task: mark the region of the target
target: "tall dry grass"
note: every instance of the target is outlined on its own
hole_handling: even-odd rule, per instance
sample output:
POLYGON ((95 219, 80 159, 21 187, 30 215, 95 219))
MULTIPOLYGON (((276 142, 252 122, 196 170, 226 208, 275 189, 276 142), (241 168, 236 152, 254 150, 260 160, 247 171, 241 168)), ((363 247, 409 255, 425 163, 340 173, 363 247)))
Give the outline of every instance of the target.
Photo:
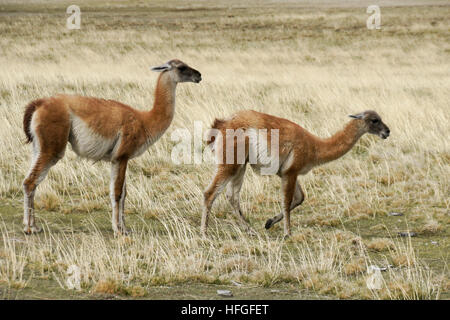
POLYGON ((449 142, 449 86, 448 6, 428 8, 425 13, 420 7, 382 8, 382 30, 373 32, 365 28, 366 12, 360 8, 300 8, 292 4, 270 5, 223 9, 223 2, 195 3, 197 10, 178 9, 179 3, 121 7, 117 3, 107 8, 98 3, 83 2, 81 31, 65 30, 65 3, 50 2, 47 12, 38 2, 30 6, 6 3, 0 16, 1 44, 0 67, 0 194, 2 207, 13 206, 18 212, 0 227, 3 239, 0 254, 0 281, 20 288, 34 277, 48 277, 65 285, 67 267, 75 265, 81 269, 83 289, 138 295, 148 286, 183 282, 228 283, 232 280, 265 286, 286 282, 320 293, 342 298, 438 298, 445 289, 448 256, 439 257, 442 265, 434 270, 417 256, 415 243, 396 239, 376 256, 354 223, 361 223, 365 231, 391 211, 403 211, 414 226, 442 236, 441 246, 448 246, 450 149, 449 142), (214 172, 211 165, 174 165, 170 159, 172 148, 171 133, 178 128, 193 129, 193 121, 203 121, 205 130, 215 117, 224 117, 245 107, 287 118, 320 136, 331 135, 345 124, 348 114, 370 109, 376 110, 391 128, 391 137, 385 141, 372 136, 364 136, 355 148, 342 159, 316 169, 299 180, 307 195, 306 203, 291 215, 294 235, 288 242, 282 241, 279 227, 268 233, 262 228, 266 218, 281 210, 278 178, 259 177, 248 170, 241 197, 243 210, 259 233, 257 238, 248 237, 236 224, 224 196, 215 205, 211 237, 204 241, 198 234, 203 190, 214 172), (19 234, 22 196, 21 184, 30 164, 30 147, 25 144, 21 125, 24 106, 32 99, 62 92, 114 99, 140 109, 150 109, 157 75, 150 72, 149 67, 176 57, 201 71, 204 79, 200 85, 179 85, 175 120, 167 133, 143 155, 129 164, 126 208, 135 233, 128 239, 116 240, 97 220, 106 221, 109 210, 109 164, 78 159, 68 146, 65 158, 55 166, 37 191, 37 215, 46 228, 43 236, 26 238, 19 234), (383 290, 368 290, 365 283, 367 265, 388 265, 397 262, 397 267, 385 272, 383 290), (80 224, 60 225, 51 212, 83 217, 80 224))

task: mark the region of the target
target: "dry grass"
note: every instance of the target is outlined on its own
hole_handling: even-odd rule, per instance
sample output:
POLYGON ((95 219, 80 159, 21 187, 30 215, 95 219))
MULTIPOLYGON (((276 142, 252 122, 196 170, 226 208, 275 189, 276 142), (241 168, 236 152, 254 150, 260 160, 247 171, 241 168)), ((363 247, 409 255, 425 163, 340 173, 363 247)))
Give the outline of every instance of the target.
POLYGON ((373 250, 380 252, 395 248, 394 242, 392 240, 384 238, 379 238, 381 239, 374 239, 370 241, 367 245, 367 248, 373 250))
POLYGON ((421 232, 424 233, 432 234, 437 233, 443 230, 443 226, 440 223, 433 219, 430 219, 426 221, 426 222, 421 228, 421 232))
POLYGON ((382 30, 374 32, 367 30, 365 8, 332 8, 321 5, 315 8, 290 3, 277 6, 266 2, 223 10, 227 5, 217 2, 199 2, 197 11, 178 8, 193 6, 178 2, 144 4, 138 9, 134 1, 125 8, 115 2, 106 9, 101 2, 81 2, 82 30, 72 31, 65 29, 65 3, 49 1, 45 11, 38 1, 31 5, 8 3, 1 5, 0 73, 0 208, 15 208, 16 213, 2 213, 5 222, 1 227, 0 282, 17 287, 26 286, 28 279, 45 278, 65 284, 67 266, 76 265, 82 270, 82 290, 141 297, 149 286, 194 282, 227 284, 232 280, 260 286, 291 283, 314 292, 340 298, 399 299, 438 298, 447 290, 442 275, 448 273, 448 255, 442 254, 448 246, 450 160, 448 102, 450 98, 448 14, 450 7, 414 7, 382 8, 382 30), (282 240, 280 225, 267 232, 263 228, 265 220, 281 210, 278 178, 257 177, 250 169, 241 193, 243 210, 259 234, 256 238, 249 237, 237 226, 225 197, 220 198, 213 210, 210 239, 203 240, 199 235, 202 192, 214 172, 211 165, 175 165, 169 160, 172 148, 171 133, 178 128, 193 129, 193 121, 203 121, 205 130, 215 117, 222 117, 244 108, 250 108, 290 119, 319 136, 328 136, 343 127, 349 114, 369 109, 376 109, 391 128, 391 137, 385 141, 372 136, 364 136, 355 148, 342 159, 314 170, 299 180, 307 195, 305 203, 291 214, 294 236, 288 241, 282 240), (30 164, 30 147, 25 145, 21 124, 24 106, 32 99, 61 92, 115 99, 141 109, 151 108, 156 77, 148 67, 175 57, 179 58, 201 71, 204 79, 200 85, 180 85, 177 94, 177 111, 172 127, 148 152, 130 163, 127 179, 128 194, 126 208, 134 233, 130 239, 112 239, 109 223, 109 165, 77 159, 69 147, 65 158, 55 166, 37 191, 37 214, 46 234, 25 238, 20 233, 21 184, 30 164), (404 229, 404 220, 425 235, 440 237, 440 251, 432 258, 441 262, 430 267, 420 256, 432 250, 417 239, 394 239, 389 236, 398 229, 404 229), (383 274, 385 286, 379 291, 366 289, 365 268, 371 264, 399 266, 383 274), (391 211, 405 212, 405 217, 385 217, 391 211), (64 225, 59 219, 75 222, 64 225))

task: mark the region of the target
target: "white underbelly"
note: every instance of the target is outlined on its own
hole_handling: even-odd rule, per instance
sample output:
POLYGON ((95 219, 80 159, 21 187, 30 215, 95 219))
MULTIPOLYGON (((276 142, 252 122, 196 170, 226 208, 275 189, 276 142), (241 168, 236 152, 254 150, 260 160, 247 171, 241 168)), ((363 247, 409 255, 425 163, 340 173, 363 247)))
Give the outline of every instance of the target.
POLYGON ((117 151, 117 150, 120 145, 120 134, 113 138, 106 138, 96 133, 86 125, 83 121, 76 117, 73 117, 71 130, 69 136, 69 141, 74 152, 79 156, 97 161, 102 160, 111 160, 117 151))
POLYGON ((257 174, 264 175, 275 175, 280 171, 280 167, 282 163, 283 159, 280 159, 278 145, 274 146, 275 145, 268 146, 267 140, 258 136, 255 129, 249 129, 248 131, 250 135, 253 135, 253 137, 258 137, 249 140, 249 151, 248 160, 253 169, 257 174))

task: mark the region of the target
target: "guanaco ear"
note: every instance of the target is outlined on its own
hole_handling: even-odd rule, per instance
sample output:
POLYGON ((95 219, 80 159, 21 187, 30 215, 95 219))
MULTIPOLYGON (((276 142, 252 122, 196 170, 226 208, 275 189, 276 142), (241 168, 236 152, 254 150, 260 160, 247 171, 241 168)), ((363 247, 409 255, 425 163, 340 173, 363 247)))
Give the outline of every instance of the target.
POLYGON ((152 67, 151 70, 157 72, 161 72, 169 70, 173 69, 172 68, 172 66, 167 63, 164 64, 159 66, 152 67))
POLYGON ((364 115, 363 113, 358 113, 360 114, 353 115, 349 115, 349 117, 357 119, 362 119, 364 115))

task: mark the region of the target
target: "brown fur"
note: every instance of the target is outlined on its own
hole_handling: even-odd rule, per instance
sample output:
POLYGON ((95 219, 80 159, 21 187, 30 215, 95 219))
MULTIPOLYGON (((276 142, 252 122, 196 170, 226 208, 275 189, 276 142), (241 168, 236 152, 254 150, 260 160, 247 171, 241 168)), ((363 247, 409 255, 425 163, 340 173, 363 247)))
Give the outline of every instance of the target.
MULTIPOLYGON (((218 119, 216 118, 213 123, 211 127, 211 129, 213 129, 220 130, 225 123, 225 121, 221 119, 218 119)), ((214 136, 210 134, 208 136, 207 142, 206 140, 208 146, 209 145, 213 144, 215 140, 215 136, 214 136)))
MULTIPOLYGON (((297 175, 305 174, 313 167, 339 158, 349 151, 363 134, 367 132, 380 135, 385 139, 389 134, 389 130, 374 111, 367 111, 358 115, 358 119, 351 120, 345 127, 330 138, 324 139, 315 136, 300 126, 286 119, 250 110, 236 112, 229 120, 216 120, 212 127, 221 131, 222 137, 226 136, 226 129, 267 129, 268 148, 270 145, 270 129, 279 129, 279 169, 277 173, 282 179, 283 207, 282 213, 267 221, 266 228, 270 228, 284 217, 286 235, 290 235, 290 211, 304 201, 303 191, 297 181, 297 175)), ((248 161, 249 139, 245 140, 246 163, 242 164, 235 162, 231 164, 225 164, 226 154, 231 151, 237 155, 237 138, 233 141, 232 145, 227 145, 227 139, 223 138, 222 145, 217 145, 218 142, 211 138, 209 143, 214 145, 214 149, 219 150, 218 155, 222 155, 224 164, 217 164, 217 172, 212 182, 204 194, 204 208, 201 231, 205 234, 206 232, 209 212, 215 199, 228 184, 229 189, 227 192, 237 214, 243 219, 239 206, 239 194, 246 165, 248 161)), ((253 168, 259 168, 253 164, 253 168)))

